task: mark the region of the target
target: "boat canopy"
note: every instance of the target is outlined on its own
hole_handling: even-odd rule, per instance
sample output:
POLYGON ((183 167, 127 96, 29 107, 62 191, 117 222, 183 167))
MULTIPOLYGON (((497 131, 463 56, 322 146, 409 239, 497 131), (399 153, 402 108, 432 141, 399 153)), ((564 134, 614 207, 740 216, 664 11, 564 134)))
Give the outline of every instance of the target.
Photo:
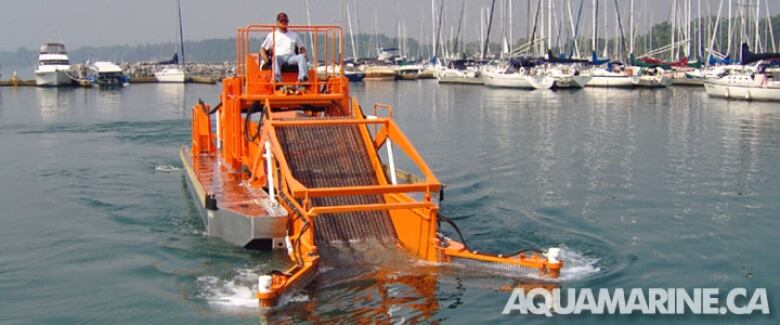
POLYGON ((741 48, 742 54, 740 64, 745 65, 762 60, 775 59, 780 59, 780 53, 773 52, 755 53, 751 52, 747 43, 743 43, 741 48))

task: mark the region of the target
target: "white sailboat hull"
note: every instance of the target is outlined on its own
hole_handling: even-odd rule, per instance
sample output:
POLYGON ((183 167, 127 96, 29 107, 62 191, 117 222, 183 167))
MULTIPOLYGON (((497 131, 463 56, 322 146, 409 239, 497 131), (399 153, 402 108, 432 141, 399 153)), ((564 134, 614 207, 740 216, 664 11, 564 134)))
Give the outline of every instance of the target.
POLYGON ((534 77, 517 74, 495 74, 489 73, 484 75, 483 79, 485 85, 489 87, 504 88, 527 89, 531 90, 536 89, 550 89, 554 84, 554 79, 547 77, 534 77))
POLYGON ((728 84, 717 81, 707 81, 704 85, 707 93, 710 97, 714 97, 739 100, 758 101, 780 101, 780 85, 768 86, 750 85, 728 84))
POLYGON ((575 89, 584 88, 590 81, 592 77, 583 75, 577 75, 575 76, 566 76, 552 77, 555 81, 555 87, 561 89, 575 89))
POLYGON ((671 83, 670 78, 663 76, 641 76, 636 79, 635 85, 638 87, 647 88, 663 88, 668 87, 671 83))
POLYGON ((155 73, 155 77, 158 82, 163 83, 184 83, 186 78, 184 72, 179 69, 168 68, 161 71, 155 73))
POLYGON ((633 77, 625 76, 600 76, 594 75, 586 86, 591 87, 600 87, 623 88, 631 88, 635 86, 637 78, 633 77))

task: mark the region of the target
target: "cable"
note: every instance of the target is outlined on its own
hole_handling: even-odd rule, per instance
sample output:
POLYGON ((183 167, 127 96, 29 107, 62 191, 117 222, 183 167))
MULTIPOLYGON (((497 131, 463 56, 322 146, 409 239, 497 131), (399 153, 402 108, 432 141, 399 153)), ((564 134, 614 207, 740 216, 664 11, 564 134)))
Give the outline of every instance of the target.
POLYGON ((245 125, 244 131, 245 129, 244 135, 247 142, 252 142, 260 136, 261 132, 261 127, 260 127, 265 116, 265 113, 261 106, 259 102, 254 102, 247 111, 245 119, 245 125), (250 126, 251 118, 253 113, 258 111, 261 113, 260 118, 260 122, 258 125, 257 131, 254 135, 250 135, 249 126, 250 126))
MULTIPOLYGON (((470 249, 465 239, 456 223, 451 219, 443 215, 439 214, 437 220, 446 222, 448 224, 453 227, 460 239, 466 251, 477 254, 476 252, 470 249)), ((497 254, 480 252, 479 254, 500 257, 515 256, 527 252, 532 252, 540 254, 540 255, 544 253, 541 249, 533 247, 531 248, 525 248, 511 253, 505 254, 497 254)), ((439 228, 441 228, 441 225, 439 221, 439 228)))
MULTIPOLYGON (((453 227, 460 239, 466 250, 471 251, 466 242, 465 238, 462 234, 459 228, 452 219, 449 218, 443 215, 439 214, 437 220, 440 221, 443 221, 447 223, 451 226, 453 227)), ((440 222, 439 223, 439 227, 442 227, 441 226, 440 222)))
POLYGON ((205 112, 209 115, 213 115, 222 105, 222 102, 219 102, 211 111, 205 112))

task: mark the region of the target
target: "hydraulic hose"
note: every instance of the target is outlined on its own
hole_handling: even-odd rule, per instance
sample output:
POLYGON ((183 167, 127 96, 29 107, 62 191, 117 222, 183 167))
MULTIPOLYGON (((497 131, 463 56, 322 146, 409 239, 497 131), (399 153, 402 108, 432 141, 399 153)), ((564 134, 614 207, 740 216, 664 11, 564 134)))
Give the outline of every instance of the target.
POLYGON ((254 102, 247 111, 245 118, 245 124, 244 131, 245 129, 244 135, 247 142, 252 142, 260 136, 261 132, 261 128, 260 126, 265 116, 265 113, 261 106, 259 102, 254 102), (260 111, 260 123, 255 133, 256 134, 250 134, 249 127, 251 124, 251 118, 254 112, 260 111))
MULTIPOLYGON (((443 215, 439 214, 437 219, 439 222, 439 227, 441 227, 441 223, 442 221, 450 225, 454 229, 458 236, 465 249, 466 250, 472 253, 478 253, 470 249, 462 233, 456 223, 451 219, 443 215)), ((531 248, 527 248, 521 249, 517 251, 505 254, 498 254, 479 252, 479 254, 500 257, 514 256, 519 254, 528 252, 532 252, 540 254, 540 255, 544 253, 541 249, 533 247, 531 248)))

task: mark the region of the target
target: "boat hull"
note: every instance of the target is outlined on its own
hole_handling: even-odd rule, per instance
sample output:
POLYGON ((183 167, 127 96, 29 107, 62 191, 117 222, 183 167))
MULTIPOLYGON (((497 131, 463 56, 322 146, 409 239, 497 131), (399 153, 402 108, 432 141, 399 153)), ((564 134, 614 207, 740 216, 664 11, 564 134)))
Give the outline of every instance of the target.
POLYGON ((184 83, 185 81, 185 76, 182 72, 182 74, 156 73, 155 75, 155 79, 160 83, 184 83))
POLYGON ((626 76, 592 76, 591 80, 587 84, 588 87, 598 87, 621 88, 632 88, 636 86, 635 78, 626 76))
POLYGON ((484 85, 484 80, 480 78, 474 77, 449 76, 448 76, 441 76, 436 79, 439 84, 457 84, 478 85, 484 85))
POLYGON ((591 79, 591 76, 578 75, 577 76, 573 76, 553 77, 555 81, 554 87, 557 89, 580 89, 585 87, 591 79))
POLYGON ((635 86, 642 88, 666 88, 671 84, 671 80, 669 78, 661 76, 644 76, 640 77, 636 80, 635 86))
POLYGON ((671 84, 675 86, 689 86, 700 87, 704 86, 704 80, 700 78, 671 78, 671 84))
POLYGON ((721 84, 717 82, 705 82, 704 86, 707 94, 712 97, 739 100, 756 101, 780 101, 780 87, 765 87, 721 84))
POLYGON ((365 78, 365 74, 361 73, 344 73, 345 77, 347 77, 350 82, 362 82, 364 79, 365 78))
POLYGON ((43 72, 37 71, 35 73, 35 81, 37 86, 45 87, 49 87, 70 86, 72 82, 71 78, 68 76, 66 71, 62 70, 57 70, 55 71, 47 71, 43 72))

